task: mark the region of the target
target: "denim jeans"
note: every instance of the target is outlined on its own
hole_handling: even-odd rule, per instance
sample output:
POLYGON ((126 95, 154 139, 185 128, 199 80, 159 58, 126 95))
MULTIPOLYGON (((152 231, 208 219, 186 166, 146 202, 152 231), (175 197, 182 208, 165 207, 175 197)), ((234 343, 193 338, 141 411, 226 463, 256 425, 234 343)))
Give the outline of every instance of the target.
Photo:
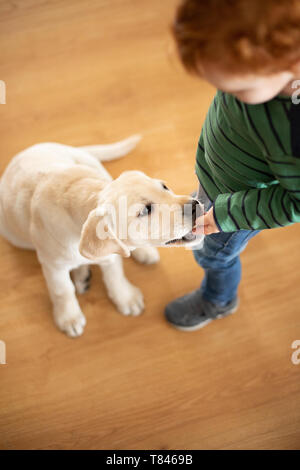
MULTIPOLYGON (((240 253, 246 248, 248 241, 260 232, 259 230, 252 231, 246 230, 241 230, 229 233, 221 232, 205 236, 203 246, 199 249, 194 249, 193 252, 196 262, 204 269, 205 275, 200 288, 203 297, 207 300, 217 305, 224 306, 236 297, 239 284, 241 280, 241 268, 240 253)), ((200 186, 198 194, 198 199, 204 204, 205 212, 213 205, 207 198, 200 186)))

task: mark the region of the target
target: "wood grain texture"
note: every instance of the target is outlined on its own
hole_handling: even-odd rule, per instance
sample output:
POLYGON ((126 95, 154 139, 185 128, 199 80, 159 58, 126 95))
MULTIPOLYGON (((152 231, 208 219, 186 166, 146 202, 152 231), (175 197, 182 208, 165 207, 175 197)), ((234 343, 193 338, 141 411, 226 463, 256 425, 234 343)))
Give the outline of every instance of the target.
MULTIPOLYGON (((98 269, 93 269, 92 289, 79 299, 88 321, 84 337, 72 341, 55 329, 50 312, 50 303, 40 268, 34 253, 15 249, 0 239, 0 337, 7 345, 7 365, 0 365, 0 449, 252 449, 300 449, 300 367, 291 363, 291 343, 300 337, 299 280, 299 250, 300 228, 295 226, 263 232, 253 239, 242 254, 243 278, 240 289, 241 305, 236 315, 213 323, 201 331, 189 334, 176 331, 167 325, 162 315, 166 303, 198 286, 203 276, 189 251, 174 248, 161 250, 161 264, 144 268, 131 260, 125 260, 125 268, 130 280, 143 289, 147 306, 144 315, 138 318, 125 318, 118 314, 106 296, 98 269)), ((68 2, 36 0, 2 0, 0 4, 1 80, 5 80, 7 88, 7 105, 0 105, 0 172, 16 152, 34 143, 50 141, 79 145, 110 142, 138 132, 143 134, 143 141, 129 157, 105 165, 114 177, 126 169, 138 169, 165 180, 177 193, 190 193, 197 185, 194 169, 195 150, 203 121, 214 92, 212 87, 185 74, 175 56, 169 29, 177 0, 73 0, 68 2)))

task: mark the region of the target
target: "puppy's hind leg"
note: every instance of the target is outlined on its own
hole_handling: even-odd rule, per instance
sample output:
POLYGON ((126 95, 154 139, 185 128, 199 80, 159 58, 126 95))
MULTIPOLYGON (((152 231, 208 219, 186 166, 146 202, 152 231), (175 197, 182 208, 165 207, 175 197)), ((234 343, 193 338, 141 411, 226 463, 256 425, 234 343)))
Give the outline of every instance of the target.
POLYGON ((92 275, 91 269, 90 269, 89 265, 83 265, 78 268, 71 271, 71 278, 75 286, 77 294, 82 294, 86 292, 90 287, 90 283, 92 275))
POLYGON ((142 264, 149 264, 147 265, 158 263, 160 259, 160 256, 158 250, 154 247, 148 246, 144 246, 146 247, 139 247, 134 250, 133 250, 131 254, 136 261, 142 264))

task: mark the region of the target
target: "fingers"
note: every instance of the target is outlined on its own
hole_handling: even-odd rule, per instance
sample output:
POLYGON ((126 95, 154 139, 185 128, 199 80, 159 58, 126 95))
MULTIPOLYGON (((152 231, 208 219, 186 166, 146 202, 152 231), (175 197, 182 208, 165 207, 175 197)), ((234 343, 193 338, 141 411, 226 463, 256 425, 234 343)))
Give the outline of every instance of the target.
POLYGON ((209 235, 215 233, 216 233, 216 232, 212 226, 208 225, 204 227, 204 235, 209 235))
POLYGON ((204 235, 205 233, 204 231, 207 224, 206 219, 206 213, 196 219, 194 229, 193 227, 192 232, 196 235, 204 235))
POLYGON ((215 233, 219 232, 218 231, 216 228, 208 224, 209 225, 199 226, 198 226, 193 229, 193 233, 196 235, 209 235, 215 233))
POLYGON ((218 227, 216 226, 212 210, 210 210, 200 217, 196 219, 195 223, 195 227, 193 229, 193 233, 197 235, 209 235, 214 233, 218 233, 219 231, 218 227))
POLYGON ((206 213, 205 213, 199 217, 195 220, 195 226, 201 226, 205 225, 205 221, 206 213))
POLYGON ((201 225, 194 227, 192 231, 194 233, 192 234, 199 235, 204 235, 205 233, 205 227, 204 225, 200 226, 201 225))

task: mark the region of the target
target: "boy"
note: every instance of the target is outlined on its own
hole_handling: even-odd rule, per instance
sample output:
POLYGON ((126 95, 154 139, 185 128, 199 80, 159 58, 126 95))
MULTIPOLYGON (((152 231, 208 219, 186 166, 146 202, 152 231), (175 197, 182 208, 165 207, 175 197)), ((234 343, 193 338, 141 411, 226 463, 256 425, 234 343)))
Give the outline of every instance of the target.
POLYGON ((173 30, 180 58, 187 70, 200 76, 215 86, 218 90, 205 121, 198 146, 196 161, 196 173, 200 182, 199 197, 205 200, 207 212, 202 220, 198 219, 196 230, 206 234, 203 248, 194 251, 196 262, 205 269, 205 277, 199 289, 168 304, 165 313, 167 320, 178 329, 189 331, 199 329, 213 320, 234 312, 238 306, 237 290, 241 277, 240 253, 246 246, 249 240, 262 230, 283 227, 300 221, 300 106, 292 97, 295 92, 296 79, 300 76, 300 0, 195 0, 184 0, 178 9, 173 30))

